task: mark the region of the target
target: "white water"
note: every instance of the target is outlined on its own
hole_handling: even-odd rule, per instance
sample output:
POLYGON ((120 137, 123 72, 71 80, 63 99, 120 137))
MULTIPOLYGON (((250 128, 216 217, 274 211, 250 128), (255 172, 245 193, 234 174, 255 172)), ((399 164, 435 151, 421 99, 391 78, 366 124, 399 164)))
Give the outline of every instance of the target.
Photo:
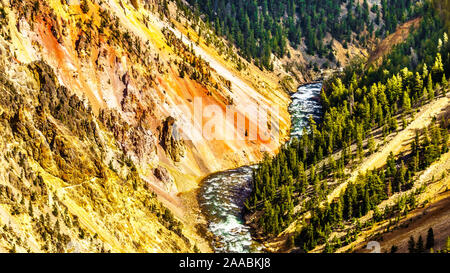
POLYGON ((251 192, 252 168, 247 166, 236 169, 222 172, 209 176, 203 182, 200 201, 203 209, 206 214, 209 221, 209 229, 219 239, 215 244, 215 252, 240 253, 257 252, 258 248, 257 244, 253 242, 250 232, 250 228, 246 226, 242 218, 242 210, 244 202, 251 192))
POLYGON ((289 108, 289 112, 291 113, 291 122, 292 126, 291 131, 291 137, 298 137, 302 135, 303 130, 307 124, 310 115, 312 115, 314 119, 320 118, 321 109, 321 105, 319 100, 320 96, 320 92, 322 88, 322 83, 317 83, 301 86, 296 93, 292 95, 292 102, 289 108))
MULTIPOLYGON (((242 215, 242 210, 244 206, 244 202, 251 193, 252 189, 252 171, 254 167, 245 166, 240 168, 213 174, 203 180, 203 185, 200 192, 200 203, 209 223, 209 230, 218 238, 214 243, 214 249, 216 252, 237 253, 262 252, 262 247, 252 239, 250 227, 245 224, 242 215)), ((291 137, 296 137, 301 135, 310 115, 318 119, 321 109, 319 98, 322 83, 301 86, 296 93, 292 95, 292 103, 289 108, 292 118, 292 124, 291 137)))

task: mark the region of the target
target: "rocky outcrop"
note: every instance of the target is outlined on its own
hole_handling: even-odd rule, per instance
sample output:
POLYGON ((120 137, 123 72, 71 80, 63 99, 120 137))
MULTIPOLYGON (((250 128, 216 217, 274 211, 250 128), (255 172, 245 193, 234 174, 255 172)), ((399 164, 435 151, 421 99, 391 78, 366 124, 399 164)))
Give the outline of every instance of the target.
POLYGON ((180 137, 176 129, 175 123, 175 119, 172 117, 168 117, 163 123, 162 127, 160 127, 160 144, 171 159, 176 162, 180 162, 185 153, 185 149, 184 142, 180 137))
MULTIPOLYGON (((59 83, 52 68, 42 60, 28 65, 12 64, 8 75, 0 71, 0 163, 0 213, 0 224, 3 228, 0 238, 0 252, 62 252, 71 251, 73 245, 77 245, 77 251, 88 252, 112 251, 117 252, 192 251, 193 245, 182 229, 182 225, 167 208, 163 206, 149 188, 148 183, 141 179, 137 169, 132 160, 126 158, 117 141, 108 141, 108 136, 114 133, 107 128, 115 128, 117 136, 122 133, 126 144, 144 150, 144 131, 126 131, 126 123, 115 121, 112 114, 107 122, 115 122, 116 126, 100 126, 88 103, 83 101, 70 90, 59 83), (120 131, 118 125, 125 126, 120 131), (124 227, 133 227, 132 231, 124 227)), ((165 169, 160 168, 154 173, 159 179, 169 184, 173 181, 165 169)), ((4 57, 0 54, 0 64, 4 57)))
POLYGON ((155 169, 154 172, 155 177, 162 181, 166 183, 173 183, 173 181, 168 172, 167 169, 166 169, 162 167, 159 167, 155 169))
POLYGON ((131 2, 131 3, 135 9, 139 9, 139 0, 130 0, 131 2))

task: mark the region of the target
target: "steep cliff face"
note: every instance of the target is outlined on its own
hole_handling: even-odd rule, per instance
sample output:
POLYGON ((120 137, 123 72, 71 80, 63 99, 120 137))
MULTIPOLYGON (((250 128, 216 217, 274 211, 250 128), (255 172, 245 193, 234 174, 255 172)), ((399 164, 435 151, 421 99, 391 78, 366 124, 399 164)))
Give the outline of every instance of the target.
POLYGON ((246 73, 240 73, 227 57, 208 45, 191 30, 183 19, 175 21, 177 11, 172 3, 165 7, 160 1, 90 0, 75 1, 41 0, 8 1, 0 0, 0 56, 2 149, 0 224, 8 231, 0 240, 0 249, 7 251, 67 251, 70 245, 85 251, 192 251, 199 235, 188 222, 184 227, 172 214, 182 221, 187 210, 179 195, 196 189, 201 178, 212 172, 258 161, 264 152, 274 153, 288 134, 289 120, 287 109, 289 98, 280 85, 278 76, 258 70, 250 64, 246 73), (258 122, 256 114, 245 112, 248 106, 261 107, 278 106, 279 111, 273 114, 278 123, 279 138, 274 135, 270 140, 259 138, 251 140, 227 138, 225 134, 247 131, 258 122), (215 120, 206 116, 193 127, 190 118, 211 106, 215 106, 224 111, 231 105, 236 111, 236 118, 246 118, 242 128, 230 120, 225 121, 225 131, 215 131, 217 140, 202 138, 202 129, 215 120))
POLYGON ((174 251, 192 251, 194 246, 186 236, 189 231, 182 231, 182 225, 157 199, 145 180, 141 179, 135 166, 119 146, 112 133, 101 124, 88 106, 75 95, 71 95, 67 88, 59 84, 53 70, 42 62, 33 62, 27 65, 19 65, 10 54, 0 60, 1 67, 8 67, 7 71, 0 71, 0 89, 2 93, 0 101, 1 152, 0 187, 0 222, 3 230, 0 240, 0 251, 41 252, 90 251, 143 251, 147 252, 174 251), (6 65, 9 60, 12 64, 6 65))

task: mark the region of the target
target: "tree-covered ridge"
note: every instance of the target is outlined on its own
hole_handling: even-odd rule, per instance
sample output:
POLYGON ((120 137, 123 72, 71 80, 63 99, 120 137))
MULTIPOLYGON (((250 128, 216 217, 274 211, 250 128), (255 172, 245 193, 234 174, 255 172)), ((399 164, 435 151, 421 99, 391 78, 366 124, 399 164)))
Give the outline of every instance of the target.
MULTIPOLYGON (((319 244, 328 243, 328 239, 332 231, 342 226, 344 222, 359 218, 367 214, 370 210, 374 210, 372 223, 390 218, 396 213, 403 214, 417 206, 414 192, 399 202, 394 210, 388 208, 381 212, 376 206, 395 193, 407 191, 413 187, 415 173, 425 169, 439 158, 441 154, 448 152, 449 125, 445 119, 438 124, 434 123, 429 128, 425 128, 422 133, 416 132, 416 137, 410 154, 400 158, 395 156, 391 153, 388 158, 385 167, 377 170, 369 171, 359 176, 356 183, 350 183, 340 197, 329 204, 323 210, 317 207, 313 210, 310 222, 295 238, 296 244, 306 251, 313 249, 319 244)), ((347 244, 357 237, 348 234, 346 240, 347 244)), ((326 246, 330 248, 342 247, 341 242, 326 246)))
MULTIPOLYGON (((368 85, 378 82, 386 82, 390 75, 406 68, 411 71, 415 71, 421 74, 430 70, 434 66, 437 54, 440 53, 443 70, 450 71, 450 57, 448 54, 448 33, 445 28, 444 22, 440 18, 438 14, 433 11, 427 4, 422 12, 423 20, 418 29, 402 43, 396 46, 394 50, 388 55, 382 65, 376 68, 372 67, 364 71, 363 66, 355 71, 348 70, 341 77, 346 84, 350 82, 354 72, 361 76, 360 86, 368 85)), ((433 82, 438 82, 443 79, 441 74, 436 73, 433 77, 433 82)))
MULTIPOLYGON (((282 148, 279 154, 272 159, 267 157, 254 174, 254 191, 246 203, 247 209, 251 211, 261 210, 264 212, 258 222, 267 236, 276 236, 294 220, 294 206, 300 201, 303 213, 317 207, 330 191, 330 185, 345 179, 344 171, 346 166, 355 159, 361 160, 365 155, 373 153, 375 149, 373 133, 375 129, 380 130, 383 138, 399 129, 398 118, 403 121, 402 128, 407 127, 409 115, 417 108, 445 92, 449 87, 447 79, 450 74, 450 44, 442 22, 432 9, 425 5, 421 27, 402 45, 395 48, 380 68, 366 67, 360 61, 348 67, 344 72, 326 82, 320 98, 324 109, 322 122, 318 124, 311 118, 307 132, 300 139, 294 139, 282 148), (413 49, 415 54, 407 53, 406 48, 413 49), (384 74, 377 79, 379 73, 384 74)), ((397 166, 381 173, 376 170, 370 176, 377 174, 378 178, 367 178, 386 192, 375 191, 363 192, 355 201, 359 204, 367 198, 371 200, 381 200, 393 192, 399 192, 411 186, 413 173, 427 166, 443 151, 448 139, 448 125, 443 125, 444 131, 432 133, 444 137, 434 142, 435 148, 428 147, 430 143, 426 141, 425 150, 434 155, 417 154, 419 148, 414 148, 412 157, 417 162, 397 166), (437 153, 431 152, 434 148, 437 153)), ((351 203, 343 213, 350 219, 364 213, 373 206, 355 206, 351 203)), ((313 247, 310 239, 299 239, 302 247, 306 241, 306 250, 313 247)), ((387 163, 389 169, 395 159, 391 156, 387 163)), ((305 238, 310 235, 301 235, 305 238)))
POLYGON ((362 3, 354 0, 216 0, 187 0, 194 8, 196 17, 200 17, 200 12, 205 16, 205 20, 214 27, 217 35, 225 37, 236 45, 241 55, 248 60, 253 59, 258 66, 269 69, 273 67, 271 56, 272 53, 278 57, 283 57, 288 53, 287 46, 289 42, 294 47, 298 46, 304 41, 308 54, 327 58, 332 61, 336 61, 330 44, 324 44, 324 38, 329 33, 337 40, 345 45, 349 42, 365 45, 366 41, 373 35, 382 36, 395 30, 398 24, 408 19, 416 13, 413 0, 382 0, 380 5, 370 6, 367 0, 362 3))

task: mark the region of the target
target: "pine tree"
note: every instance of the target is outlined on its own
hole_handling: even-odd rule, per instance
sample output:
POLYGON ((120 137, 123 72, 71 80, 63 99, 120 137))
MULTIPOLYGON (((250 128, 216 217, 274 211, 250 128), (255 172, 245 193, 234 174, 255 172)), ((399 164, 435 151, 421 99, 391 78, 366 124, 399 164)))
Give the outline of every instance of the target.
POLYGON ((425 63, 423 67, 423 71, 422 78, 425 79, 429 74, 427 64, 425 63))
POLYGON ((442 92, 443 96, 445 96, 447 91, 447 89, 449 85, 444 72, 442 80, 442 92))
POLYGON ((398 251, 398 247, 396 245, 392 245, 390 252, 391 253, 396 253, 398 251))
POLYGON ((408 113, 411 109, 411 101, 410 99, 407 91, 406 90, 403 94, 403 102, 402 106, 405 112, 408 113))
POLYGON ((419 73, 417 71, 416 74, 414 84, 414 89, 413 89, 417 97, 421 97, 423 90, 424 86, 423 85, 423 81, 419 73))
POLYGON ((423 94, 422 98, 426 100, 427 99, 429 99, 429 94, 427 89, 426 86, 423 90, 423 94))
POLYGON ((431 72, 428 77, 427 89, 428 93, 428 98, 429 100, 433 100, 434 98, 434 93, 432 77, 431 76, 431 72))
POLYGON ((431 227, 428 231, 426 242, 426 249, 430 249, 433 248, 435 243, 434 238, 434 233, 432 228, 431 227))
POLYGON ((432 68, 432 72, 434 79, 435 82, 437 82, 442 79, 442 75, 444 71, 441 54, 439 53, 437 53, 437 55, 435 59, 435 62, 432 68))
POLYGON ((408 249, 409 253, 414 253, 416 252, 415 241, 413 237, 414 236, 411 236, 408 242, 408 249))
POLYGON ((398 172, 399 179, 398 182, 398 191, 402 191, 406 183, 405 178, 407 171, 407 169, 403 161, 402 160, 400 170, 398 172))
POLYGON ((417 240, 416 252, 419 253, 423 253, 425 251, 423 239, 421 235, 420 234, 418 241, 417 240))
POLYGON ((308 185, 307 178, 307 177, 305 173, 303 162, 300 162, 298 169, 299 169, 298 177, 297 188, 301 193, 304 193, 306 191, 307 183, 308 185))

